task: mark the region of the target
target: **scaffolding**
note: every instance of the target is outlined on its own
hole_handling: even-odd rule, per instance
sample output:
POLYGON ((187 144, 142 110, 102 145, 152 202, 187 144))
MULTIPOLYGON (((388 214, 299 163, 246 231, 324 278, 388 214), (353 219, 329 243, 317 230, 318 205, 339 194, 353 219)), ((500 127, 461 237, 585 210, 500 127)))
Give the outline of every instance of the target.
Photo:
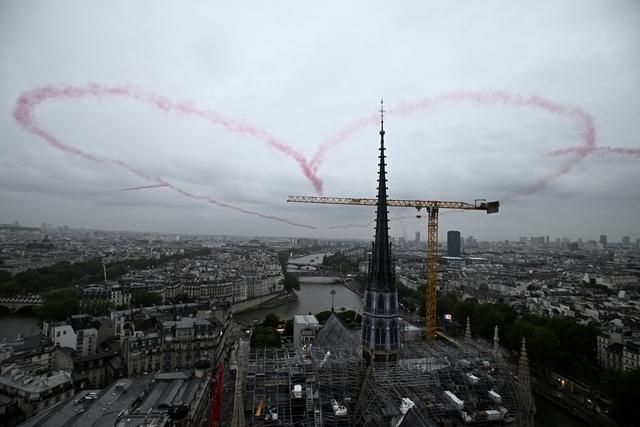
POLYGON ((348 331, 336 317, 329 320, 314 342, 312 357, 315 363, 320 392, 318 398, 323 404, 323 425, 399 425, 405 416, 400 409, 403 399, 410 399, 415 406, 412 416, 419 418, 426 425, 489 425, 514 424, 518 413, 517 396, 508 354, 480 339, 460 340, 438 340, 432 345, 417 341, 402 344, 397 362, 387 364, 374 364, 369 373, 363 362, 359 345, 359 331, 348 331), (343 417, 338 416, 325 404, 332 399, 347 407, 349 422, 345 424, 343 417), (446 393, 447 390, 464 403, 456 405, 446 393))
POLYGON ((392 363, 367 365, 362 358, 359 331, 346 328, 337 316, 331 316, 305 354, 298 354, 292 349, 252 349, 246 360, 244 380, 244 417, 247 426, 306 426, 401 425, 404 419, 412 425, 470 425, 474 426, 516 424, 518 412, 517 394, 513 378, 514 372, 508 361, 508 354, 484 341, 475 339, 457 340, 438 339, 433 345, 418 341, 405 343, 401 346, 398 360, 392 363))

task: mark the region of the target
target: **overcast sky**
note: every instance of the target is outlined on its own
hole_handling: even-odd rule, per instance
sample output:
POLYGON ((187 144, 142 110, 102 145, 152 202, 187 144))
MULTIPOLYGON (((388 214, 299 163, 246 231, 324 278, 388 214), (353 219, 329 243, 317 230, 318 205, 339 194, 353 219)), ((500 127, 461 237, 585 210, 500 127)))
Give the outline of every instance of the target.
MULTIPOLYGON (((295 159, 265 144, 263 139, 241 135, 195 116, 174 111, 167 113, 142 102, 120 97, 49 100, 34 109, 38 126, 67 145, 106 159, 125 161, 129 166, 195 195, 204 196, 244 209, 319 227, 306 229, 229 210, 189 198, 167 187, 125 192, 119 190, 156 183, 116 165, 96 163, 56 149, 18 124, 12 114, 17 99, 26 92, 49 84, 79 86, 95 83, 108 87, 127 85, 242 122, 247 130, 261 128, 311 161, 319 145, 356 120, 372 116, 383 96, 389 113, 385 121, 390 197, 471 201, 478 198, 504 201, 499 216, 477 212, 441 215, 441 239, 450 228, 481 239, 514 239, 523 234, 592 239, 606 233, 613 242, 625 235, 640 238, 640 156, 591 154, 540 191, 522 197, 543 177, 556 174, 572 157, 549 156, 551 151, 584 145, 584 128, 570 117, 527 105, 476 103, 460 100, 436 103, 432 109, 407 115, 396 114, 399 105, 458 91, 504 91, 514 95, 537 96, 584 111, 594 118, 597 145, 640 149, 640 1, 543 1, 407 2, 179 1, 15 1, 0 2, 0 224, 16 220, 36 226, 43 222, 77 227, 194 233, 368 238, 373 226, 336 229, 325 228, 343 224, 365 224, 374 217, 373 208, 285 204, 287 194, 317 194, 295 159)), ((356 130, 327 153, 317 170, 325 195, 373 197, 376 191, 378 128, 373 122, 356 130)), ((412 237, 415 230, 425 231, 425 219, 396 219, 414 212, 392 209, 392 235, 412 237)))

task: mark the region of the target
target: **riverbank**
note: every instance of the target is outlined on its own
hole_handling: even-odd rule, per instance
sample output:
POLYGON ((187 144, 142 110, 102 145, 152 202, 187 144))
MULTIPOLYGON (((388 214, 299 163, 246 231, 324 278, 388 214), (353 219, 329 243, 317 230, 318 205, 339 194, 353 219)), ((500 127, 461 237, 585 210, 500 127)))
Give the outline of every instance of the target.
POLYGON ((591 409, 583 402, 579 401, 573 397, 532 376, 531 379, 532 390, 536 398, 536 405, 541 405, 536 416, 540 418, 540 423, 536 421, 536 425, 546 426, 557 425, 565 425, 575 427, 596 427, 600 426, 611 427, 617 426, 617 423, 610 417, 603 413, 598 413, 591 409), (564 420, 561 424, 558 420, 564 420))
POLYGON ((589 427, 589 424, 583 422, 581 419, 570 413, 563 407, 536 393, 534 393, 534 398, 536 409, 536 414, 534 417, 534 423, 535 427, 554 427, 558 426, 569 427, 589 427))
POLYGON ((284 302, 280 304, 270 303, 268 308, 262 307, 245 311, 236 315, 234 313, 234 319, 241 322, 251 322, 254 320, 262 321, 266 315, 272 313, 283 319, 291 319, 294 315, 301 314, 313 314, 331 309, 332 296, 330 291, 335 290, 334 301, 334 306, 339 307, 343 306, 356 311, 360 305, 361 299, 357 294, 353 292, 342 284, 331 285, 326 283, 313 283, 302 281, 300 284, 300 290, 295 292, 296 296, 295 300, 284 302))
POLYGON ((279 293, 275 294, 271 294, 249 299, 236 303, 232 304, 231 309, 233 315, 240 313, 260 308, 264 304, 266 304, 273 300, 275 300, 279 297, 283 295, 283 293, 279 293))

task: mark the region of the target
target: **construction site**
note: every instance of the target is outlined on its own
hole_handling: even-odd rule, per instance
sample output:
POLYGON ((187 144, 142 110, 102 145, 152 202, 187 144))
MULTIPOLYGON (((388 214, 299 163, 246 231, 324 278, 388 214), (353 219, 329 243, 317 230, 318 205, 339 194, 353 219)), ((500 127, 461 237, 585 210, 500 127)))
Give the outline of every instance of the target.
POLYGON ((473 203, 420 200, 387 200, 384 137, 384 112, 381 108, 380 155, 378 178, 378 194, 376 199, 292 196, 288 200, 294 202, 376 206, 376 224, 367 282, 364 287, 362 303, 362 325, 356 329, 349 329, 334 312, 314 335, 312 341, 280 348, 250 348, 242 344, 237 352, 233 414, 228 424, 235 426, 394 426, 533 425, 534 410, 530 386, 528 364, 524 341, 518 371, 510 363, 508 354, 500 348, 497 327, 493 344, 471 337, 469 322, 464 338, 454 339, 436 331, 437 221, 439 209, 461 209, 497 212, 499 203, 479 201, 473 203), (401 331, 409 323, 399 312, 393 259, 389 242, 387 209, 389 205, 427 210, 428 216, 426 274, 426 315, 422 340, 403 341, 401 331))
POLYGON ((387 364, 372 364, 367 366, 361 356, 360 331, 347 329, 338 317, 334 315, 329 318, 308 352, 299 355, 293 350, 253 348, 244 361, 242 392, 243 420, 237 425, 260 426, 293 425, 322 426, 356 426, 360 425, 409 426, 509 425, 528 425, 521 417, 518 401, 519 390, 514 380, 515 373, 508 361, 508 355, 498 347, 491 346, 483 340, 468 338, 457 340, 438 339, 433 345, 422 342, 412 342, 403 344, 397 361, 387 364))

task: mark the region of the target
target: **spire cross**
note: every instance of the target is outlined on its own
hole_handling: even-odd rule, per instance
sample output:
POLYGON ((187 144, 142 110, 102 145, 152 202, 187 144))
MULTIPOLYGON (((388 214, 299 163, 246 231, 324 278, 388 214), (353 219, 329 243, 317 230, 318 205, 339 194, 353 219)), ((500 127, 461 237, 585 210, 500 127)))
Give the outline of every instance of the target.
POLYGON ((381 106, 379 111, 381 115, 381 133, 384 133, 384 113, 385 111, 383 107, 383 101, 382 97, 380 102, 381 106))

